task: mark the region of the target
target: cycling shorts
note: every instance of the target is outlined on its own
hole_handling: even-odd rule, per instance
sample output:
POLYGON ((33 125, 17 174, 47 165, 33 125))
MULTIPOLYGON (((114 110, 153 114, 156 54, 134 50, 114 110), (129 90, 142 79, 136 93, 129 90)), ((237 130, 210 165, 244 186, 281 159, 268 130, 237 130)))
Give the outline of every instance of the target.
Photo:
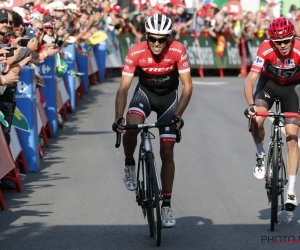
MULTIPOLYGON (((157 113, 157 122, 164 123, 170 122, 177 108, 178 103, 178 99, 177 90, 175 90, 165 95, 158 95, 150 91, 142 85, 138 84, 131 101, 129 107, 127 114, 136 114, 140 116, 145 120, 150 114, 152 110, 157 113)), ((169 142, 176 143, 176 138, 175 129, 172 127, 167 127, 163 128, 159 128, 160 142, 169 142)))
MULTIPOLYGON (((281 102, 281 112, 293 112, 298 113, 300 105, 300 82, 295 82, 289 83, 282 85, 270 79, 263 75, 260 75, 257 85, 256 90, 254 94, 255 104, 258 107, 264 107, 269 110, 272 108, 275 98, 275 97, 279 97, 281 102)), ((294 124, 300 126, 300 118, 285 118, 285 124, 294 124)))

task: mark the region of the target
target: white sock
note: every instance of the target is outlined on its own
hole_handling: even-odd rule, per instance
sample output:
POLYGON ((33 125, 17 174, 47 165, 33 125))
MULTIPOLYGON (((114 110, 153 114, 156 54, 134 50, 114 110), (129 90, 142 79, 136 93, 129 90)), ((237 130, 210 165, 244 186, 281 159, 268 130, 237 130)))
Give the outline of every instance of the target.
POLYGON ((288 183, 289 183, 287 193, 290 194, 295 194, 295 188, 296 180, 296 176, 290 175, 289 174, 288 183))
POLYGON ((258 156, 265 155, 265 151, 263 145, 263 140, 261 143, 255 144, 257 149, 257 154, 258 156))

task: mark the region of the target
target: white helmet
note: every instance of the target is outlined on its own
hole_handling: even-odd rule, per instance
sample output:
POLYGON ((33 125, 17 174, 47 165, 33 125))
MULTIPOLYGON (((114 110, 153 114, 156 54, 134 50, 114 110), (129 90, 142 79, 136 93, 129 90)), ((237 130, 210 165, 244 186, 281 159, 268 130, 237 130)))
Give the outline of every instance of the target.
POLYGON ((145 23, 145 28, 147 33, 150 33, 158 35, 169 35, 172 33, 173 29, 173 25, 171 19, 166 16, 162 14, 156 14, 150 17, 149 17, 145 23))

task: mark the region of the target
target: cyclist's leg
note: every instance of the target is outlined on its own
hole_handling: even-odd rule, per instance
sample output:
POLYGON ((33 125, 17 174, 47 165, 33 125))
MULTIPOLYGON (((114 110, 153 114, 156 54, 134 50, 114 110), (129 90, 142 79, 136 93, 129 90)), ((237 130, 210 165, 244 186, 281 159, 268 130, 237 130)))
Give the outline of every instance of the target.
MULTIPOLYGON (((126 124, 129 125, 134 124, 143 123, 148 116, 150 115, 151 109, 148 97, 144 90, 145 89, 142 89, 140 85, 138 85, 135 91, 132 99, 130 103, 126 117, 126 124)), ((134 153, 137 143, 137 136, 139 132, 139 130, 129 130, 124 133, 123 138, 123 142, 125 157, 129 157, 127 158, 133 157, 134 153)))
MULTIPOLYGON (((253 124, 252 135, 257 149, 256 156, 256 162, 253 171, 254 176, 259 179, 263 179, 265 176, 265 151, 263 145, 264 136, 265 136, 264 126, 263 126, 265 119, 264 117, 255 117, 253 124)), ((274 82, 269 80, 255 97, 255 102, 256 108, 258 112, 264 112, 269 110, 272 106, 274 101, 274 96, 275 98, 273 86, 274 82)))
MULTIPOLYGON (((137 183, 135 172, 135 161, 133 157, 134 153, 137 143, 137 136, 140 130, 127 130, 123 136, 123 144, 125 156, 125 176, 124 181, 126 186, 128 190, 133 191, 136 189, 137 183)), ((129 107, 126 117, 126 123, 127 125, 143 123, 146 117, 149 116, 151 110, 149 102, 146 94, 141 90, 139 85, 138 85, 131 101, 129 107)))
MULTIPOLYGON (((287 146, 287 168, 289 179, 289 184, 287 192, 287 199, 286 203, 290 203, 297 207, 297 203, 295 193, 295 186, 299 163, 298 135, 300 123, 300 118, 286 118, 285 121, 286 140, 287 146)), ((300 87, 297 83, 281 87, 286 90, 280 92, 284 93, 281 97, 281 106, 282 112, 293 112, 297 113, 299 109, 300 91, 300 87)))
MULTIPOLYGON (((176 221, 171 208, 171 202, 172 190, 174 178, 175 171, 174 154, 174 145, 176 141, 176 136, 174 127, 168 127, 159 129, 160 137, 160 156, 162 161, 161 176, 162 188, 164 200, 163 199, 161 215, 162 213, 162 222, 165 227, 171 227, 175 225, 176 221)), ((178 103, 177 90, 166 95, 162 98, 160 103, 156 103, 158 122, 170 122, 172 118, 175 113, 178 103)))
MULTIPOLYGON (((256 107, 258 112, 263 112, 267 111, 272 107, 273 103, 273 96, 271 96, 267 92, 272 93, 274 92, 268 88, 270 87, 266 87, 267 84, 269 80, 264 74, 261 74, 257 83, 255 92, 254 93, 254 98, 256 107)), ((254 120, 254 124, 252 132, 252 134, 255 144, 260 144, 263 142, 265 133, 263 125, 266 118, 262 117, 256 117, 254 120)), ((259 150, 259 146, 257 146, 257 151, 262 151, 262 149, 259 150)), ((256 152, 259 154, 262 152, 256 152)))

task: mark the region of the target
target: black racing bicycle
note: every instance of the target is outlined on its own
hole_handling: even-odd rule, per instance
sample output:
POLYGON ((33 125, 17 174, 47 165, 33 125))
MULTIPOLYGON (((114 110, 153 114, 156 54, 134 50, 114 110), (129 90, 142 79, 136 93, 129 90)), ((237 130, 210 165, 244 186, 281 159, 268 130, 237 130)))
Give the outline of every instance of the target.
MULTIPOLYGON (((269 144, 269 148, 268 152, 266 170, 265 181, 265 188, 267 191, 267 195, 269 203, 271 203, 271 231, 274 231, 274 226, 277 221, 279 196, 281 201, 281 211, 287 210, 288 211, 292 211, 296 208, 292 205, 284 206, 284 187, 288 181, 286 177, 287 173, 285 164, 283 158, 282 154, 282 150, 284 143, 282 142, 281 129, 284 125, 284 118, 299 118, 300 116, 298 113, 293 113, 289 112, 281 113, 280 110, 280 98, 276 97, 275 100, 275 111, 261 112, 256 112, 256 116, 267 117, 272 117, 273 119, 271 130, 271 141, 269 144)), ((252 119, 249 120, 249 131, 253 130, 252 129, 252 119)))
MULTIPOLYGON (((150 132, 148 128, 170 127, 174 126, 174 123, 156 123, 150 124, 143 123, 145 124, 136 124, 123 126, 124 130, 139 129, 141 130, 141 141, 139 151, 139 156, 137 174, 137 178, 136 201, 143 211, 144 219, 147 215, 147 219, 149 228, 150 236, 154 238, 158 247, 161 243, 161 233, 162 225, 160 209, 160 203, 163 199, 159 176, 157 170, 154 155, 152 148, 151 139, 155 139, 155 136, 150 132), (142 169, 142 179, 140 179, 140 169, 142 169)), ((118 148, 121 142, 121 134, 117 132, 117 138, 115 147, 118 148)), ((181 138, 180 130, 176 130, 176 142, 179 142, 181 138)))

